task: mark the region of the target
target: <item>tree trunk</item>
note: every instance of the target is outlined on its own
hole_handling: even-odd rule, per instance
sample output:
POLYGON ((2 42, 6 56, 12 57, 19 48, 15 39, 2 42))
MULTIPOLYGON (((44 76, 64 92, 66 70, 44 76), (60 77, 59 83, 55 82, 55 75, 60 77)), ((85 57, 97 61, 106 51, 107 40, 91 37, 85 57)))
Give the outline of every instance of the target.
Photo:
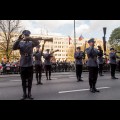
POLYGON ((8 63, 10 58, 10 57, 8 52, 6 52, 6 56, 8 63))

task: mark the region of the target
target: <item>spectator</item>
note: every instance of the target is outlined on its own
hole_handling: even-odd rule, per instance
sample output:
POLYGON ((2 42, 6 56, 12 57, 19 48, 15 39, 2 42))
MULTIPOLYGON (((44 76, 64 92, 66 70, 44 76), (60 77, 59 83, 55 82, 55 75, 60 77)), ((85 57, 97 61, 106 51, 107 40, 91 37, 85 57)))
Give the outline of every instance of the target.
POLYGON ((6 67, 6 72, 7 74, 10 73, 10 69, 11 65, 10 62, 7 62, 6 67))

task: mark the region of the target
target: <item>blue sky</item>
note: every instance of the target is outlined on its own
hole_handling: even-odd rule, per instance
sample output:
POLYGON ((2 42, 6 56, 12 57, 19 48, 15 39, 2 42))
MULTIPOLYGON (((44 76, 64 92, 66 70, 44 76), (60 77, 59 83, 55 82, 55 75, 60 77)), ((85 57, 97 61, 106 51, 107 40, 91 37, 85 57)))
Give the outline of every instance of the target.
MULTIPOLYGON (((70 35, 72 38, 74 34, 74 20, 22 20, 22 25, 23 25, 25 29, 29 29, 30 30, 32 34, 41 34, 41 29, 44 34, 47 34, 47 30, 49 35, 59 35, 57 36, 63 35, 61 36, 66 36, 70 35)), ((84 38, 93 38, 91 37, 102 39, 103 35, 103 27, 107 27, 106 38, 108 40, 112 31, 113 30, 118 27, 120 26, 120 20, 76 20, 76 36, 78 37, 82 34, 84 38)))

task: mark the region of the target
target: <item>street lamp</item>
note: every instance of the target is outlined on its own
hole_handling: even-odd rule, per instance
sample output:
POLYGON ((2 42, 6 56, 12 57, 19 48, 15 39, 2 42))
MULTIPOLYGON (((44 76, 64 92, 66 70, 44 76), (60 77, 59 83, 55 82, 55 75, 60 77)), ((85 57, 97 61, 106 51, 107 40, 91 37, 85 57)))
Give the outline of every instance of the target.
POLYGON ((75 19, 74 22, 74 40, 75 50, 76 52, 76 37, 75 26, 75 19))
POLYGON ((104 37, 106 34, 106 29, 108 28, 104 27, 103 28, 104 37))
MULTIPOLYGON (((105 37, 106 33, 106 29, 108 28, 104 27, 103 28, 104 37, 103 35, 103 41, 104 53, 106 53, 106 38, 105 37)), ((105 59, 107 63, 107 58, 105 54, 105 59)))
POLYGON ((106 29, 108 28, 104 27, 103 26, 103 31, 104 35, 103 38, 103 42, 104 52, 106 52, 106 38, 105 37, 106 33, 106 29))

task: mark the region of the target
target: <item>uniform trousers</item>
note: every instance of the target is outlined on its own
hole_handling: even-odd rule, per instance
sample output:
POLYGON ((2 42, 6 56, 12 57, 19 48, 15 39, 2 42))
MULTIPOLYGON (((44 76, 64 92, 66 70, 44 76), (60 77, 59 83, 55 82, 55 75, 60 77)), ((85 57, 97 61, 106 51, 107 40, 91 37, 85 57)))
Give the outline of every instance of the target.
POLYGON ((28 94, 31 94, 32 83, 33 79, 33 66, 29 66, 31 67, 20 67, 20 71, 22 83, 23 93, 26 94, 26 92, 27 84, 26 84, 28 81, 28 94))
POLYGON ((95 87, 97 81, 98 75, 98 67, 88 67, 89 71, 89 82, 90 88, 95 87))

